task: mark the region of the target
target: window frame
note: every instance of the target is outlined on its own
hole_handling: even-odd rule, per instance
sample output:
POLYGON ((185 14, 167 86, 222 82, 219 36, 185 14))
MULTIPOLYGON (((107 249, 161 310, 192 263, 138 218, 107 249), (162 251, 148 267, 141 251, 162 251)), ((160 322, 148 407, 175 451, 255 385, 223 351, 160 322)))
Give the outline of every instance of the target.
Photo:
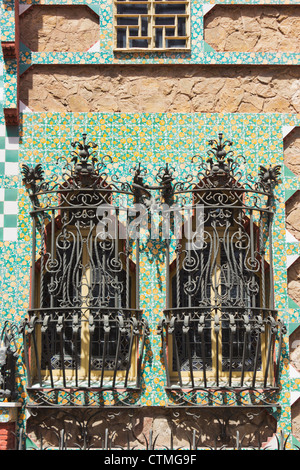
MULTIPOLYGON (((142 0, 138 1, 124 0, 113 0, 113 48, 114 52, 145 52, 143 53, 152 52, 190 52, 191 48, 191 4, 190 0, 175 1, 167 0, 142 0), (186 9, 185 14, 178 14, 162 15, 162 17, 171 16, 175 15, 175 27, 177 27, 177 16, 186 17, 185 27, 186 29, 186 34, 181 38, 186 40, 186 47, 165 47, 165 34, 163 34, 164 47, 155 47, 156 36, 155 31, 159 25, 154 25, 155 19, 160 16, 153 11, 156 4, 158 5, 163 4, 184 4, 186 9), (138 17, 138 28, 142 27, 140 18, 143 16, 150 18, 148 25, 148 35, 144 37, 142 36, 137 36, 137 38, 148 40, 148 47, 130 47, 128 42, 136 37, 129 37, 129 31, 130 25, 117 25, 117 18, 136 17, 138 17), (138 5, 136 4, 148 5, 148 14, 141 14, 123 15, 118 13, 118 5, 129 4, 138 5), (118 47, 117 42, 117 33, 118 29, 127 29, 126 40, 126 47, 118 47)), ((168 25, 160 25, 166 29, 168 25)), ((181 39, 180 36, 176 36, 175 39, 181 39)))

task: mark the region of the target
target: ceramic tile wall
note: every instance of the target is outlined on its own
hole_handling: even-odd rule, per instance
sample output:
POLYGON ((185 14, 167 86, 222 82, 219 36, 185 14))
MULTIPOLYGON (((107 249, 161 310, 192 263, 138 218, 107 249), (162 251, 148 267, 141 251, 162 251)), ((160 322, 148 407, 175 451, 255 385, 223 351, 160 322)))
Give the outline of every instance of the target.
MULTIPOLYGON (((186 172, 192 170, 191 157, 198 153, 204 155, 207 149, 207 140, 214 137, 221 131, 234 142, 234 152, 243 154, 247 160, 248 171, 256 171, 259 164, 282 164, 282 181, 277 190, 277 208, 274 226, 274 254, 276 306, 288 329, 284 342, 280 397, 281 409, 274 411, 278 424, 278 430, 283 429, 286 434, 291 433, 291 406, 300 397, 300 375, 288 367, 289 335, 300 325, 300 305, 295 304, 287 295, 287 266, 300 255, 300 243, 290 238, 285 229, 285 203, 300 187, 299 178, 292 174, 283 164, 283 138, 296 126, 300 126, 300 116, 283 114, 127 114, 75 113, 31 113, 21 107, 19 127, 6 127, 3 116, 3 107, 16 107, 17 66, 14 61, 4 60, 0 56, 0 93, 2 105, 0 112, 0 299, 1 308, 0 326, 6 318, 18 323, 25 317, 28 306, 31 239, 30 231, 29 200, 21 181, 20 168, 21 163, 42 163, 48 176, 55 167, 56 157, 69 151, 71 141, 80 137, 83 131, 98 144, 100 156, 109 153, 113 158, 113 163, 109 171, 121 173, 130 177, 129 171, 133 162, 141 161, 148 171, 148 180, 152 183, 153 169, 158 168, 165 162, 170 162, 176 168, 179 178, 184 178, 186 172)), ((140 57, 137 53, 114 56, 112 49, 112 1, 101 0, 97 3, 82 2, 100 13, 99 30, 99 50, 85 53, 33 53, 21 45, 20 62, 20 73, 35 63, 204 63, 299 64, 300 54, 217 54, 204 44, 203 37, 203 14, 211 6, 210 2, 192 0, 192 15, 193 33, 191 54, 159 54, 140 57)), ((165 266, 162 247, 159 241, 151 240, 141 247, 141 306, 150 325, 151 334, 147 341, 143 369, 143 389, 140 395, 132 396, 132 400, 143 405, 163 406, 172 402, 164 390, 165 378, 162 362, 160 338, 156 333, 156 325, 162 314, 165 291, 163 283, 165 266)), ((1 41, 14 39, 13 2, 2 0, 1 41)), ((20 402, 26 403, 24 366, 19 359, 18 388, 20 402)), ((298 4, 298 0, 269 2, 255 1, 233 2, 228 0, 220 3, 298 4)), ((30 2, 20 1, 21 13, 29 5, 42 2, 30 2)), ((47 4, 68 3, 82 3, 78 1, 45 2, 47 4)), ((109 392, 105 398, 107 404, 114 404, 109 392)), ((20 424, 24 423, 25 415, 22 411, 19 415, 20 424)), ((290 436, 289 447, 296 443, 290 436)))

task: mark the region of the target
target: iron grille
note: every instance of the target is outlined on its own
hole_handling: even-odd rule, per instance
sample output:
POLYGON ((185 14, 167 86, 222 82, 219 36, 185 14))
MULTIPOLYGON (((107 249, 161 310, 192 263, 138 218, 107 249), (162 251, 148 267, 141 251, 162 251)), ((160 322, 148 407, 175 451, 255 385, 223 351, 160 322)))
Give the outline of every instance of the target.
POLYGON ((188 206, 188 213, 181 218, 186 218, 188 228, 180 240, 166 242, 167 288, 165 318, 160 325, 160 329, 167 373, 167 389, 190 389, 195 390, 229 388, 250 388, 269 389, 278 388, 282 336, 285 329, 275 310, 272 247, 272 226, 275 208, 274 187, 278 182, 280 167, 259 168, 257 178, 243 171, 245 160, 241 155, 233 159, 233 152, 228 149, 233 142, 223 140, 223 136, 219 133, 219 140, 210 141, 211 148, 207 160, 195 156, 199 163, 197 176, 189 175, 185 181, 172 183, 172 173, 169 169, 171 185, 166 196, 171 206, 169 222, 175 232, 175 218, 188 206))
POLYGON ((113 176, 109 183, 105 165, 112 160, 105 156, 100 163, 95 155, 96 144, 92 142, 86 143, 85 133, 82 142, 73 142, 72 161, 67 158, 57 160, 59 170, 48 182, 44 178, 44 173, 40 164, 33 168, 23 164, 23 180, 29 192, 32 205, 32 245, 31 302, 28 318, 24 324, 24 346, 29 388, 59 388, 81 387, 105 389, 126 388, 139 389, 141 364, 147 327, 139 306, 139 243, 133 240, 123 228, 124 221, 134 225, 135 215, 128 215, 127 206, 133 204, 136 198, 134 187, 113 176))

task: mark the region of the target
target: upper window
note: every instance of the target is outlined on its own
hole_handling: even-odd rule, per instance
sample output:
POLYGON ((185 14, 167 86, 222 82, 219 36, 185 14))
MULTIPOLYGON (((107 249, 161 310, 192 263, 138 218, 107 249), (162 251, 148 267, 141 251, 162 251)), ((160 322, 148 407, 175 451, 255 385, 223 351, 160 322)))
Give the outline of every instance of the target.
POLYGON ((154 0, 115 0, 114 5, 114 50, 185 50, 190 48, 190 10, 189 0, 184 1, 172 0, 162 0, 158 1, 154 0))

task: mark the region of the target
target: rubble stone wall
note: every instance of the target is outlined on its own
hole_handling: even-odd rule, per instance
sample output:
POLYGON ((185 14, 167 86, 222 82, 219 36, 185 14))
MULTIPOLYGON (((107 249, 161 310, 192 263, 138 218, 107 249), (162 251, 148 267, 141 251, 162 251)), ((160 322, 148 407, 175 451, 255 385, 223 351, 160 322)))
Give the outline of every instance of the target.
POLYGON ((300 67, 262 66, 258 67, 241 66, 165 65, 158 66, 146 65, 133 66, 111 65, 35 65, 21 76, 20 97, 21 101, 32 110, 38 112, 50 111, 81 112, 172 112, 191 113, 196 112, 213 113, 300 113, 300 67))

